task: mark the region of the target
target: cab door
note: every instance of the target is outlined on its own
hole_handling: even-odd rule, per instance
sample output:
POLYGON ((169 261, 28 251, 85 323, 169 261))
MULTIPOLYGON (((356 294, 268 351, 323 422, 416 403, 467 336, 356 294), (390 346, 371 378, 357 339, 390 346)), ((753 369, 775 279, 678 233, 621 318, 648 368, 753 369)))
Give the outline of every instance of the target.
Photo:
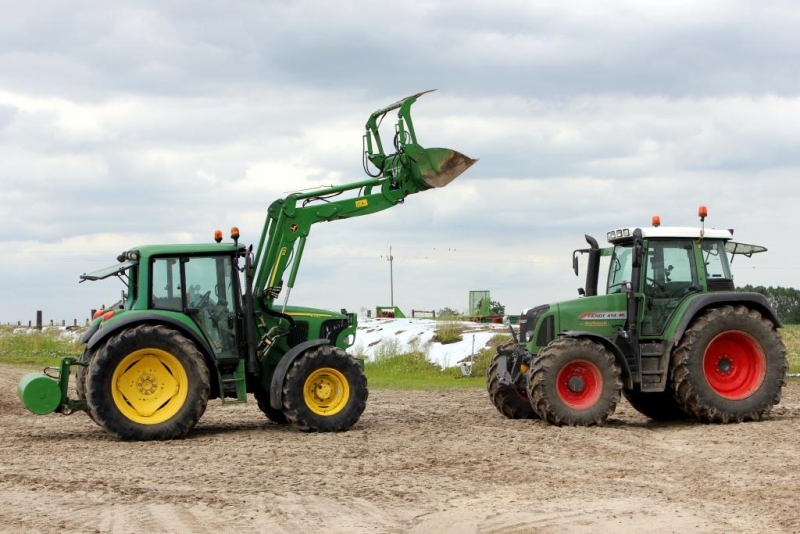
POLYGON ((231 256, 184 256, 153 259, 152 307, 156 309, 167 309, 184 312, 194 321, 203 333, 217 360, 236 360, 240 359, 237 326, 238 291, 233 271, 231 256))
POLYGON ((660 336, 680 303, 689 294, 699 289, 693 244, 691 240, 651 240, 645 245, 647 250, 644 273, 643 290, 645 296, 642 329, 642 336, 660 336))

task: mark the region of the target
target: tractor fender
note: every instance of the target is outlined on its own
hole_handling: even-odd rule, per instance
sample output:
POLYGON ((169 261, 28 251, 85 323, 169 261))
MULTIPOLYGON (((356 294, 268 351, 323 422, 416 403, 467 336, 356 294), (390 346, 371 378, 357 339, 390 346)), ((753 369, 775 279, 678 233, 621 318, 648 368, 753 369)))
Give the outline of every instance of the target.
POLYGON ((126 315, 115 321, 110 328, 99 329, 93 327, 89 331, 95 330, 86 341, 87 345, 87 350, 91 350, 100 344, 112 335, 124 329, 141 324, 161 324, 172 327, 179 331, 188 338, 192 340, 206 355, 207 363, 209 359, 213 360, 214 353, 208 343, 204 339, 181 322, 167 315, 147 313, 136 313, 134 314, 126 315))
POLYGON ((674 332, 665 349, 665 354, 670 354, 672 350, 680 341, 685 331, 697 315, 707 309, 726 304, 742 304, 749 308, 759 311, 763 317, 769 320, 778 328, 784 326, 772 309, 767 298, 763 294, 752 292, 720 292, 700 294, 693 298, 677 322, 674 332))
POLYGON ((271 384, 269 389, 270 397, 270 404, 273 409, 279 410, 283 410, 282 395, 283 383, 286 375, 292 363, 300 356, 309 349, 322 345, 331 344, 330 340, 326 338, 310 340, 301 343, 293 347, 283 355, 271 377, 271 384))
POLYGON ((601 335, 594 332, 586 331, 566 331, 559 334, 563 337, 580 338, 587 338, 592 340, 601 344, 613 354, 616 362, 620 367, 622 371, 623 388, 629 389, 633 389, 633 378, 631 374, 630 368, 628 363, 620 349, 612 341, 601 335))
POLYGON ((95 323, 88 329, 83 333, 80 339, 79 344, 87 344, 93 335, 97 332, 99 328, 100 322, 95 323))

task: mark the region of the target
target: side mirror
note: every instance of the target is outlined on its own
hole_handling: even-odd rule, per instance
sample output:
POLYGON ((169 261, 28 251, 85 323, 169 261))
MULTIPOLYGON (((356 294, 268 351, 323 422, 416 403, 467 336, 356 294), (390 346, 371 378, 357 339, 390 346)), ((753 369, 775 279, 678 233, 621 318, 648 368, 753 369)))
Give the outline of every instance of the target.
POLYGON ((578 262, 577 254, 578 252, 577 250, 573 252, 572 265, 574 273, 577 277, 579 275, 578 262))

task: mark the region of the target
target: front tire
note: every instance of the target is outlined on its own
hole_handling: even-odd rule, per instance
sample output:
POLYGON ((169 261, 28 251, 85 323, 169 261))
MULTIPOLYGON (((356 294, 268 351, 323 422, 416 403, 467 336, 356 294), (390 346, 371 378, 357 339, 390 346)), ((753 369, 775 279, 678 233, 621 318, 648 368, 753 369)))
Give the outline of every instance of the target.
POLYGON ((254 396, 257 402, 258 407, 267 418, 269 420, 279 425, 288 425, 289 422, 285 415, 281 410, 273 409, 270 403, 270 397, 269 390, 259 385, 254 392, 254 396))
POLYGON ((505 346, 498 348, 497 353, 493 356, 487 369, 487 389, 491 402, 501 414, 510 419, 539 419, 538 415, 534 410, 527 393, 526 389, 522 388, 506 387, 500 385, 497 373, 499 363, 500 351, 507 350, 505 346))
POLYGON ((365 409, 368 395, 367 380, 357 361, 341 349, 330 345, 323 345, 308 350, 294 361, 287 372, 283 386, 283 413, 292 424, 301 430, 309 432, 318 432, 345 431, 352 427, 358 420, 365 409))
POLYGON ((541 418, 554 425, 587 426, 601 424, 613 413, 620 398, 622 386, 620 378, 621 372, 612 354, 602 345, 589 339, 564 337, 553 341, 540 352, 533 362, 527 393, 532 400, 534 408, 541 418))
POLYGON ((728 306, 709 310, 694 321, 684 334, 673 356, 671 376, 676 400, 685 411, 704 423, 722 423, 760 420, 780 401, 782 389, 786 384, 787 361, 786 348, 772 322, 763 318, 761 314, 742 305, 728 306))
POLYGON ((124 330, 114 335, 97 351, 91 361, 86 378, 86 398, 92 418, 113 436, 125 440, 167 440, 184 437, 195 425, 205 411, 210 389, 209 372, 202 356, 194 344, 180 333, 161 325, 142 325, 124 330))

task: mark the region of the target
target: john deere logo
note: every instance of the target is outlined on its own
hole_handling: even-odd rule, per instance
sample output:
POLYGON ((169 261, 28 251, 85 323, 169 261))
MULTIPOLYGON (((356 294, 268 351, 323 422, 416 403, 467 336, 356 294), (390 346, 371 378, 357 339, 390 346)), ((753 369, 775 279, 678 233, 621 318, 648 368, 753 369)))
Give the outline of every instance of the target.
POLYGON ((293 222, 290 226, 290 230, 293 234, 294 233, 298 230, 298 225, 294 223, 293 222))

